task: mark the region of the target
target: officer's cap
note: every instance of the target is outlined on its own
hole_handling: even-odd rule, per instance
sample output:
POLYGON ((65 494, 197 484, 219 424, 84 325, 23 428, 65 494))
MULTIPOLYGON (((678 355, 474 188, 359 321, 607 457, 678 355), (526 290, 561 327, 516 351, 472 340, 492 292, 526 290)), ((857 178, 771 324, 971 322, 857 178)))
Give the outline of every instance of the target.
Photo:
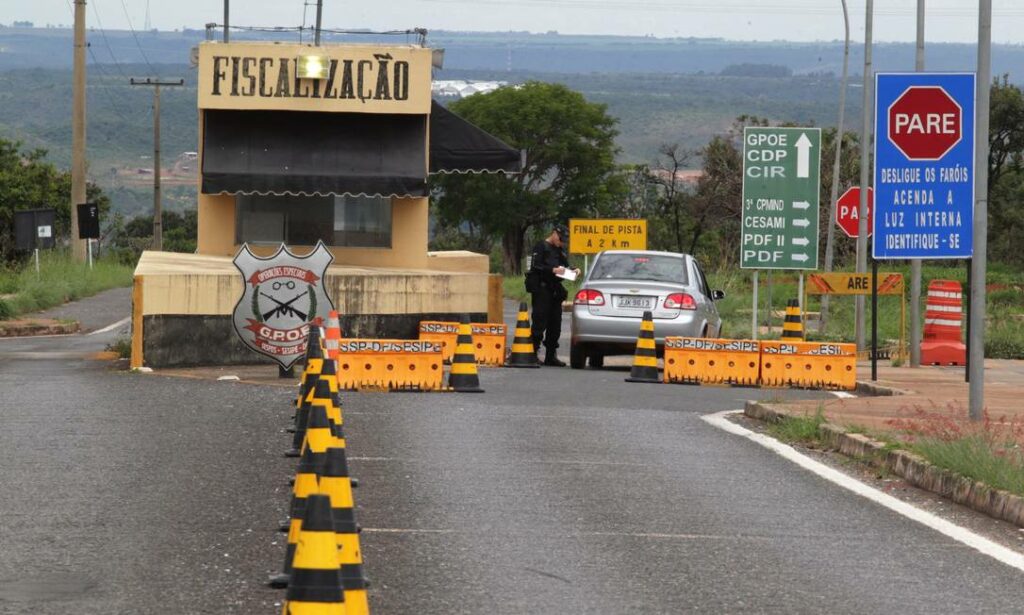
POLYGON ((553 229, 558 235, 562 241, 567 241, 569 237, 569 230, 567 226, 563 224, 556 224, 553 229))

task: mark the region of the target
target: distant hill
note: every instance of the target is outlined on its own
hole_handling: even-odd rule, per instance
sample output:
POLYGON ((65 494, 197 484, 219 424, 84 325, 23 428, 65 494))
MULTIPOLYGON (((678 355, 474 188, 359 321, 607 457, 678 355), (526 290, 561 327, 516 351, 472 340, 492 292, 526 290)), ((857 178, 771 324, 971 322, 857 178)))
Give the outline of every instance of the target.
MULTIPOLYGON (((747 43, 721 40, 564 36, 551 34, 431 32, 428 43, 445 49, 445 68, 436 72, 436 79, 501 80, 516 84, 530 79, 559 82, 582 92, 589 100, 606 104, 619 123, 621 162, 653 162, 662 143, 677 143, 694 150, 727 129, 738 115, 749 114, 802 124, 835 125, 841 43, 747 43)), ((130 32, 91 32, 87 98, 89 175, 111 193, 115 209, 130 214, 147 211, 151 204, 152 89, 129 86, 128 77, 152 75, 185 79, 186 87, 164 89, 162 101, 162 151, 168 168, 182 152, 197 150, 196 72, 187 62, 189 49, 205 36, 202 31, 139 32, 139 41, 146 54, 146 64, 130 32)), ((0 27, 0 137, 24 141, 25 146, 48 148, 51 159, 64 168, 70 164, 71 34, 69 30, 0 27)), ((166 177, 168 208, 188 207, 195 199, 194 169, 179 164, 178 175, 166 177)), ((968 69, 974 53, 967 45, 931 45, 928 63, 931 68, 968 69)), ((880 45, 876 57, 879 69, 906 68, 912 61, 912 45, 880 45)), ((1024 61, 1024 47, 998 46, 994 52, 996 74, 1016 68, 1019 79, 1024 61)), ((855 78, 848 92, 847 129, 859 127, 862 92, 855 78)), ((857 59, 852 60, 851 72, 857 72, 857 59)))

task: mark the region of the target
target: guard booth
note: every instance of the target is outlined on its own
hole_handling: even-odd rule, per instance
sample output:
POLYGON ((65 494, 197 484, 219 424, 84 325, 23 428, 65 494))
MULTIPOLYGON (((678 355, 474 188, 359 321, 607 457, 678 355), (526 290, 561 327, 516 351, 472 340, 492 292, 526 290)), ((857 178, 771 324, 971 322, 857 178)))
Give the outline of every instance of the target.
POLYGON ((282 243, 302 255, 322 239, 334 256, 325 284, 340 313, 344 337, 416 339, 420 320, 454 320, 468 312, 473 320, 486 321, 489 306, 500 305, 500 285, 489 280, 489 257, 469 252, 429 252, 427 176, 434 173, 517 172, 520 168, 520 152, 444 109, 431 99, 432 49, 423 46, 339 45, 314 46, 245 41, 229 43, 207 42, 199 46, 198 82, 199 146, 198 246, 196 255, 144 252, 135 271, 132 365, 157 367, 261 362, 235 338, 230 317, 242 292, 242 281, 231 260, 244 243, 260 256, 273 254, 282 243))

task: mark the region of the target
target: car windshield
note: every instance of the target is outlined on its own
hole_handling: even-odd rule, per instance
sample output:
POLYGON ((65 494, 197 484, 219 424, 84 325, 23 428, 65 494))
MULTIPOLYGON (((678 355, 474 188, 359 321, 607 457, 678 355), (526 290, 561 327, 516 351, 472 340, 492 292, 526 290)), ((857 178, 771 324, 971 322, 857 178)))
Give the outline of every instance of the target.
POLYGON ((590 280, 610 280, 614 279, 664 282, 676 284, 687 284, 687 277, 683 258, 663 255, 627 254, 604 254, 598 259, 590 276, 590 280))

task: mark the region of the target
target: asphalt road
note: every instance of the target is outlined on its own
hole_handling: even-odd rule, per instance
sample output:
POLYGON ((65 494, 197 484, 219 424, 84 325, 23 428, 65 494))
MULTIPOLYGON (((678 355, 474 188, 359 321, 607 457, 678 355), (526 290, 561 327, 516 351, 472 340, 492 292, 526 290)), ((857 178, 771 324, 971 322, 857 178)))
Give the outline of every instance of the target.
MULTIPOLYGON (((350 463, 362 484, 355 494, 374 613, 674 613, 693 612, 852 613, 1020 612, 1024 596, 1021 573, 928 529, 830 484, 746 440, 720 431, 700 420, 701 414, 740 407, 746 398, 780 394, 746 389, 626 384, 623 370, 481 370, 485 394, 348 394, 344 399, 350 463)), ((286 507, 294 461, 283 458, 291 393, 289 389, 116 372, 99 362, 48 357, 49 350, 101 348, 117 331, 93 336, 0 342, 0 446, 5 464, 0 477, 0 613, 273 613, 284 595, 260 584, 283 560, 283 536, 274 530, 286 507)))

